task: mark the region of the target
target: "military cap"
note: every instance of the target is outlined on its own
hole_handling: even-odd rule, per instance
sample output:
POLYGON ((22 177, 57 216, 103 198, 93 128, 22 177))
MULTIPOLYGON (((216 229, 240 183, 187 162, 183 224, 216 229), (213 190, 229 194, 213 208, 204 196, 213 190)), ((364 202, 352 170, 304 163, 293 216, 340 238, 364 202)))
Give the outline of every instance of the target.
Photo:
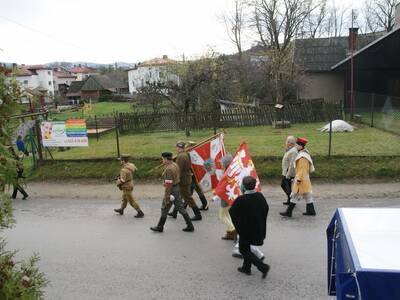
POLYGON ((186 143, 182 141, 178 141, 176 144, 176 147, 180 148, 184 148, 186 144, 184 144, 186 143))
POLYGON ((170 152, 163 152, 161 155, 162 157, 168 159, 168 160, 172 160, 173 156, 174 155, 170 152))

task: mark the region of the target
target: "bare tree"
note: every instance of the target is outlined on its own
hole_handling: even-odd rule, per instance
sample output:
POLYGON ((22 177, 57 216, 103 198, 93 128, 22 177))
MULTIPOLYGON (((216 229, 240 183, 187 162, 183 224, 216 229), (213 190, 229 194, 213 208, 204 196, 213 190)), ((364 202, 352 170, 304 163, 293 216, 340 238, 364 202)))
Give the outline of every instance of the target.
POLYGON ((327 10, 327 0, 320 0, 316 1, 314 10, 309 12, 309 13, 305 19, 302 27, 299 32, 299 33, 302 38, 318 38, 326 35, 326 30, 325 32, 326 27, 324 27, 328 15, 327 10))
POLYGON ((325 25, 325 31, 328 37, 339 37, 343 34, 345 29, 345 25, 348 15, 348 8, 343 6, 339 6, 334 3, 327 9, 328 18, 327 16, 327 21, 325 25))
POLYGON ((245 0, 234 0, 234 4, 235 6, 233 11, 223 16, 223 19, 227 29, 229 38, 234 45, 236 46, 240 60, 242 57, 242 41, 243 33, 245 25, 245 14, 244 10, 245 6, 245 0))
POLYGON ((388 32, 392 30, 394 26, 395 10, 396 4, 400 1, 396 0, 365 0, 365 8, 364 12, 365 16, 365 20, 368 28, 370 32, 382 31, 384 30, 388 32))

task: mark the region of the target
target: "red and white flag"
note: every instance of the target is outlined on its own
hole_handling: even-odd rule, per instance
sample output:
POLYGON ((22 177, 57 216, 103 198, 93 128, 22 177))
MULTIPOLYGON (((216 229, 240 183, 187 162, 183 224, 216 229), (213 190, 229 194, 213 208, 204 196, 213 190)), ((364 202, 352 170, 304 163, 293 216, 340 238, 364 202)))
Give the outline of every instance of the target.
POLYGON ((219 134, 219 135, 211 139, 205 143, 203 143, 198 146, 194 146, 189 152, 191 160, 193 172, 198 182, 202 188, 204 192, 206 192, 215 189, 224 172, 221 162, 221 158, 225 155, 224 140, 223 134, 219 134))
POLYGON ((257 191, 261 191, 261 188, 259 179, 253 162, 245 143, 242 143, 239 148, 234 157, 232 161, 222 177, 214 192, 215 194, 229 205, 232 205, 236 198, 242 194, 240 187, 241 187, 242 181, 244 177, 249 176, 255 177, 257 181, 256 188, 257 191))

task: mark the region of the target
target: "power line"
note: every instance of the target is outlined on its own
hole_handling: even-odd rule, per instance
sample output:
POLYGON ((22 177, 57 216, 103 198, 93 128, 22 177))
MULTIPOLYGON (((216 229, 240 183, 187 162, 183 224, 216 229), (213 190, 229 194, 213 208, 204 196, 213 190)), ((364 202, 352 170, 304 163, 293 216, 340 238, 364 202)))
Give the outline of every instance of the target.
POLYGON ((64 41, 57 38, 47 33, 36 29, 32 27, 21 23, 17 21, 11 19, 7 17, 0 15, 0 18, 5 20, 11 23, 13 23, 23 28, 36 33, 40 34, 45 37, 54 41, 62 43, 76 48, 80 50, 87 51, 89 50, 84 48, 83 48, 76 44, 64 41))

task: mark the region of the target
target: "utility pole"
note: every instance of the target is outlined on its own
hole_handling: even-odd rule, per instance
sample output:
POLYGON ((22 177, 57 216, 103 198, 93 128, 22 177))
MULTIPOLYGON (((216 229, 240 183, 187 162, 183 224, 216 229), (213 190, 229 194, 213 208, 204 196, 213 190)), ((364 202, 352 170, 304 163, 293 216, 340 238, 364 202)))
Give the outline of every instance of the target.
POLYGON ((352 22, 352 35, 350 39, 351 43, 351 88, 350 103, 351 107, 350 108, 351 116, 351 120, 353 119, 354 113, 354 11, 352 8, 352 16, 351 14, 352 22))

